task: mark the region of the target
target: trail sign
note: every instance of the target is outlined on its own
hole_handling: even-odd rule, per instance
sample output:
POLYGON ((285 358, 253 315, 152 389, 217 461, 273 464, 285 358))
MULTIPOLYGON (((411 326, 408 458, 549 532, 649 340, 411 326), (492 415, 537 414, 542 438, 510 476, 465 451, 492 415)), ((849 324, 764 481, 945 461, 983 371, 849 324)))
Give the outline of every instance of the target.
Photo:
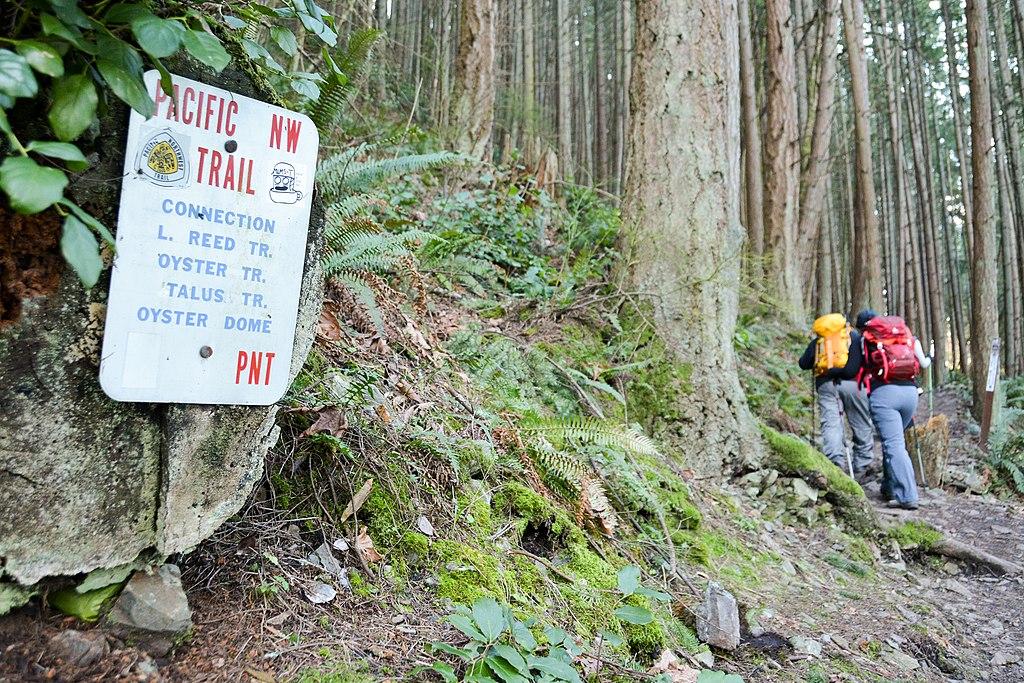
POLYGON ((156 114, 148 120, 132 110, 128 131, 114 259, 99 378, 106 394, 119 401, 250 404, 263 405, 277 401, 286 391, 293 346, 319 139, 316 127, 307 116, 173 74, 173 96, 163 93, 157 70, 145 73, 145 83, 156 104, 156 114))
POLYGON ((982 450, 988 450, 988 439, 993 419, 993 413, 995 393, 997 389, 1000 364, 1000 340, 997 338, 992 340, 986 383, 979 440, 982 450))

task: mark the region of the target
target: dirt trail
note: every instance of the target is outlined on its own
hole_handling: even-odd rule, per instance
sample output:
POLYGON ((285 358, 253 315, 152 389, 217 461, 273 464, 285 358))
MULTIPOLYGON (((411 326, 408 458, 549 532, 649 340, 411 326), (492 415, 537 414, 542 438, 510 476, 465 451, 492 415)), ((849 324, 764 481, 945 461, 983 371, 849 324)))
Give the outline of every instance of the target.
MULTIPOLYGON (((953 637, 949 643, 959 659, 978 672, 982 680, 1013 682, 1024 681, 1024 577, 997 576, 986 568, 933 559, 914 569, 914 575, 899 592, 909 599, 931 603, 938 619, 944 622, 953 637)), ((919 519, 933 525, 948 537, 976 547, 998 557, 1018 563, 1024 558, 1024 507, 1020 503, 949 489, 931 489, 922 492, 920 509, 914 512, 893 511, 885 508, 876 483, 866 487, 879 514, 891 520, 919 519)), ((951 446, 950 463, 957 468, 978 472, 981 468, 975 437, 967 429, 967 408, 962 398, 951 390, 938 392, 935 398, 935 413, 945 413, 950 421, 951 446)), ((918 418, 922 423, 928 419, 928 401, 922 400, 918 418)))

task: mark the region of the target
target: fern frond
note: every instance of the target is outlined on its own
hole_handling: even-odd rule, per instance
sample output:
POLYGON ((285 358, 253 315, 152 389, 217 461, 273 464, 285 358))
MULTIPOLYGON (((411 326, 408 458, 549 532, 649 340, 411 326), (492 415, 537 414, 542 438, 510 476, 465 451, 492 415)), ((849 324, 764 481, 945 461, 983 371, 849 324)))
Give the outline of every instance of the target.
POLYGON ((349 290, 371 320, 378 333, 382 337, 386 336, 383 313, 378 303, 373 289, 355 275, 347 271, 338 271, 329 276, 349 290))
POLYGON ((327 128, 336 123, 344 108, 347 98, 353 90, 365 66, 373 47, 384 33, 380 30, 370 28, 358 29, 350 35, 345 51, 333 57, 325 52, 325 57, 334 64, 333 72, 321 89, 320 97, 311 105, 308 113, 319 129, 327 128))
POLYGON ((657 457, 659 453, 657 447, 651 439, 642 433, 622 426, 592 418, 571 418, 567 419, 541 419, 526 421, 519 426, 523 431, 543 435, 550 439, 565 441, 573 441, 620 448, 641 455, 657 457))
POLYGON ((344 193, 363 192, 377 182, 385 178, 393 177, 435 168, 453 165, 463 159, 462 155, 445 151, 422 154, 408 155, 385 159, 374 159, 363 161, 350 160, 346 163, 336 162, 332 159, 322 163, 318 175, 318 182, 327 197, 335 197, 344 193))
POLYGON ((354 194, 339 199, 328 206, 326 210, 326 217, 328 224, 336 224, 351 218, 371 204, 375 198, 371 195, 365 194, 354 194))

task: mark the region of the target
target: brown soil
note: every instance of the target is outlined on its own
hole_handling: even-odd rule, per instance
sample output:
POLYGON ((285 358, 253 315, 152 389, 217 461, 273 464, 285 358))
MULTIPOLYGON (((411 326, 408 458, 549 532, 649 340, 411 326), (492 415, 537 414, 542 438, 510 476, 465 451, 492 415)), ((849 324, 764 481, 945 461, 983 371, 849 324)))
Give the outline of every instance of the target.
POLYGON ((48 294, 56 290, 63 265, 63 260, 59 251, 59 242, 61 231, 59 216, 51 211, 29 216, 13 213, 0 205, 0 328, 19 319, 23 300, 48 294))

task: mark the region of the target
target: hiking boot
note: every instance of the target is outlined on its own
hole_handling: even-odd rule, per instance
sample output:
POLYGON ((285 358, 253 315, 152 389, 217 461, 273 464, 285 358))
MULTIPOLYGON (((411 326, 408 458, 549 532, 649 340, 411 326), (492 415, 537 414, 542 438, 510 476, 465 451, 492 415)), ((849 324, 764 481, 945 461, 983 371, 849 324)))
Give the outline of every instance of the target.
POLYGON ((875 481, 880 473, 876 470, 869 467, 854 471, 854 479, 860 484, 866 484, 875 481))
POLYGON ((895 500, 889 500, 887 503, 887 507, 893 509, 917 510, 919 506, 918 502, 902 502, 895 500))

